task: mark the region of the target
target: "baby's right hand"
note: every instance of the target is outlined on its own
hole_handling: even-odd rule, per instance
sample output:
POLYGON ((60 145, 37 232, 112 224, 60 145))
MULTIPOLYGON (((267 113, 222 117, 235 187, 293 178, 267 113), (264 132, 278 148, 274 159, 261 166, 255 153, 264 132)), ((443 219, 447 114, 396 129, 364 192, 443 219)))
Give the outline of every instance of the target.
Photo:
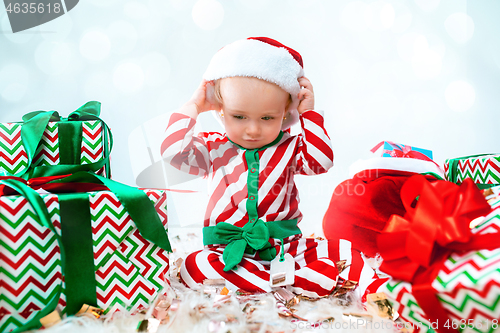
POLYGON ((202 80, 201 84, 194 93, 190 100, 185 105, 194 105, 198 114, 208 111, 213 110, 220 111, 220 105, 216 100, 214 94, 214 82, 210 81, 202 80))

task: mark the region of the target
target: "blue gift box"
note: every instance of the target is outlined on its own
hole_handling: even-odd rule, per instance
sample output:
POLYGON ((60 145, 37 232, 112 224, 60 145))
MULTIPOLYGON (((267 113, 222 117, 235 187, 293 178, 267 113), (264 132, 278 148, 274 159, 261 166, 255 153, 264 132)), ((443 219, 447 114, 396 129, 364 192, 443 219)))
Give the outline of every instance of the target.
POLYGON ((392 157, 415 158, 419 158, 412 155, 417 155, 424 154, 427 158, 431 160, 433 159, 433 155, 431 150, 424 149, 407 145, 400 144, 389 141, 382 141, 371 150, 374 154, 381 150, 381 157, 392 157))

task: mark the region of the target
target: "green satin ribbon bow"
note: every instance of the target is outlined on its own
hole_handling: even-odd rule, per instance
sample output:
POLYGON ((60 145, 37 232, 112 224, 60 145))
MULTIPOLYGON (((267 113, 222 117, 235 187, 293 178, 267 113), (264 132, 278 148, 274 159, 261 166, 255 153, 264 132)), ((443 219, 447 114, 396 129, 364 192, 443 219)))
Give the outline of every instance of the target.
POLYGON ((21 130, 21 138, 27 154, 28 162, 27 168, 23 171, 14 175, 25 179, 48 176, 71 174, 80 171, 91 171, 95 172, 104 166, 108 179, 110 176, 109 155, 113 145, 111 132, 108 126, 99 118, 101 102, 92 101, 87 103, 72 113, 66 118, 61 117, 57 111, 37 111, 28 113, 23 116, 23 124, 21 130), (80 165, 82 130, 81 121, 89 121, 96 120, 101 122, 103 127, 103 140, 104 148, 103 159, 95 163, 80 165), (44 166, 32 167, 32 163, 44 132, 49 122, 59 122, 58 128, 58 132, 60 143, 59 148, 60 164, 52 166, 44 166))
POLYGON ((223 258, 225 266, 224 271, 229 271, 235 268, 241 261, 245 253, 253 254, 258 250, 260 258, 267 261, 271 261, 275 258, 277 253, 275 248, 269 242, 269 238, 283 239, 290 236, 302 233, 297 226, 297 220, 275 221, 265 222, 260 219, 255 222, 246 224, 242 227, 238 227, 226 222, 220 222, 214 226, 206 227, 203 230, 203 237, 204 245, 219 244, 228 244, 223 252, 223 258))
POLYGON ((266 246, 270 247, 269 238, 269 231, 262 220, 259 220, 253 223, 248 223, 243 227, 241 228, 225 222, 218 223, 215 227, 215 236, 224 242, 229 242, 223 253, 223 258, 225 265, 224 271, 228 271, 235 267, 242 259, 248 245, 252 250, 263 250, 266 246))

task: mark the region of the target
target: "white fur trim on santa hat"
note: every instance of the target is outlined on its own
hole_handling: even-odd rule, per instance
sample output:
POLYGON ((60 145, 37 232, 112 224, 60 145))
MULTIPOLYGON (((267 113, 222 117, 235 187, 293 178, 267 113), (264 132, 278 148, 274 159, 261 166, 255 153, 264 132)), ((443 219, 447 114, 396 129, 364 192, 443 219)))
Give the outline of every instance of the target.
POLYGON ((283 130, 289 127, 298 121, 298 117, 297 108, 299 103, 297 94, 300 92, 300 86, 297 79, 305 75, 302 67, 288 51, 286 48, 275 46, 259 40, 246 39, 234 42, 220 49, 213 57, 206 71, 203 76, 204 79, 210 81, 223 78, 239 76, 248 77, 255 77, 276 84, 291 95, 292 99, 287 111, 287 119, 283 124, 283 130))
POLYGON ((359 160, 353 163, 349 168, 349 177, 351 178, 358 173, 367 170, 377 170, 375 169, 389 170, 402 171, 416 173, 433 173, 438 175, 444 179, 444 174, 442 169, 432 162, 428 161, 411 158, 403 158, 381 157, 376 157, 365 160, 359 160))

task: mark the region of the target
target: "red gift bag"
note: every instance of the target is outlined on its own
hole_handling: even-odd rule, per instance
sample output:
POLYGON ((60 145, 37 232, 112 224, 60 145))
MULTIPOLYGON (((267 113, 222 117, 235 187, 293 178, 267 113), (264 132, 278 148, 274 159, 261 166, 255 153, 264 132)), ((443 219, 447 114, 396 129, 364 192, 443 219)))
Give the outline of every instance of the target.
MULTIPOLYGON (((401 188, 408 178, 416 174, 414 172, 380 169, 365 170, 354 175, 353 179, 348 179, 337 186, 333 194, 328 208, 323 220, 323 229, 326 239, 346 239, 351 241, 353 248, 362 252, 367 256, 374 257, 378 252, 376 241, 377 236, 384 228, 392 214, 403 216, 406 211, 401 200, 400 193, 401 188)), ((430 181, 436 180, 435 176, 429 175, 425 177, 430 181)))

